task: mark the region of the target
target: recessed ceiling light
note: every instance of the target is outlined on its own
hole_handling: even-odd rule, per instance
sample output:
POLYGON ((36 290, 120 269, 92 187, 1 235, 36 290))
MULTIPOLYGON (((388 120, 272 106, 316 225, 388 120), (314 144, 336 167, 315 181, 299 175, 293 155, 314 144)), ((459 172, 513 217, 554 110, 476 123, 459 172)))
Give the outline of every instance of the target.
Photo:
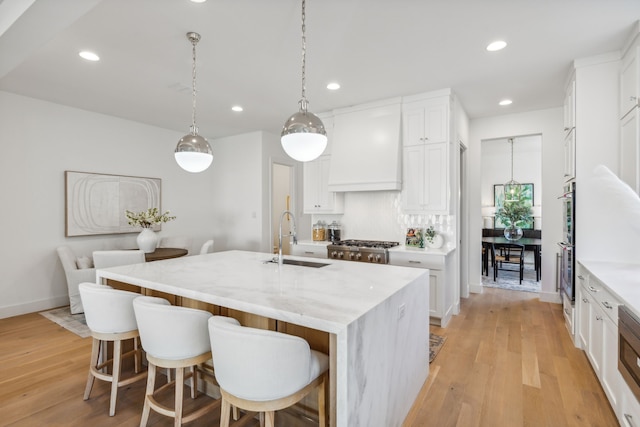
POLYGON ((500 41, 495 41, 489 44, 486 48, 489 51, 497 51, 502 49, 506 47, 507 45, 507 43, 503 41, 499 40, 500 41))
POLYGON ((203 3, 207 1, 205 0, 190 0, 191 2, 196 3, 203 3))
POLYGON ((512 104, 513 101, 509 99, 503 99, 505 100, 501 100, 499 103, 500 106, 506 106, 512 104))
POLYGON ((79 56, 89 61, 99 61, 100 59, 98 55, 92 52, 88 51, 81 51, 80 53, 79 51, 79 56))
POLYGON ((231 107, 232 111, 237 112, 241 112, 243 111, 243 107, 238 105, 231 107))
POLYGON ((332 90, 338 90, 340 88, 340 84, 336 82, 332 82, 327 85, 327 89, 332 90))

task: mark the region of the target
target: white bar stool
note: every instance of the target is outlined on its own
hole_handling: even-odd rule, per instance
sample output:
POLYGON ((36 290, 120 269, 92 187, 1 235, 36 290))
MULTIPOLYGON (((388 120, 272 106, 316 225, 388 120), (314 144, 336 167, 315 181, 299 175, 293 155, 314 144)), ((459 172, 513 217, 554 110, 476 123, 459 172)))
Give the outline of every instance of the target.
MULTIPOLYGON (((317 389, 318 397, 319 423, 321 427, 326 426, 325 387, 329 362, 328 356, 311 349, 307 341, 299 337, 273 331, 240 326, 233 318, 214 316, 208 320, 215 375, 219 385, 222 399, 220 427, 228 427, 231 405, 249 411, 261 413, 261 422, 263 414, 266 427, 274 427, 274 411, 286 408, 298 402, 314 389, 317 389)), ((247 414, 238 422, 243 422, 253 414, 247 414)))
POLYGON ((138 330, 132 304, 134 299, 140 296, 139 294, 120 290, 116 290, 108 286, 85 282, 78 285, 87 324, 90 330, 93 339, 89 373, 84 395, 84 400, 89 399, 95 378, 111 383, 111 390, 109 415, 113 417, 115 413, 118 388, 145 378, 148 372, 141 372, 141 351, 138 346, 138 330), (136 375, 125 379, 120 378, 121 372, 122 358, 134 356, 136 375), (109 342, 113 342, 113 358, 105 361, 100 361, 101 349, 109 342), (122 355, 122 341, 133 339, 134 349, 122 355), (110 364, 113 368, 110 375, 106 369, 110 364))
POLYGON ((146 353, 148 362, 148 379, 142 416, 140 426, 146 426, 151 409, 163 415, 174 418, 174 426, 180 426, 201 416, 220 405, 220 401, 216 400, 193 411, 187 416, 183 416, 183 386, 185 378, 191 378, 191 396, 194 400, 197 396, 197 386, 198 371, 196 367, 211 359, 211 353, 207 322, 212 314, 206 311, 183 307, 171 306, 167 300, 161 298, 139 296, 133 303, 135 314, 138 324, 142 346, 146 353), (176 370, 175 379, 155 390, 155 383, 157 367, 172 369, 176 370), (173 409, 158 402, 155 395, 171 387, 175 387, 175 403, 173 409), (185 377, 184 370, 187 366, 191 370, 185 377))

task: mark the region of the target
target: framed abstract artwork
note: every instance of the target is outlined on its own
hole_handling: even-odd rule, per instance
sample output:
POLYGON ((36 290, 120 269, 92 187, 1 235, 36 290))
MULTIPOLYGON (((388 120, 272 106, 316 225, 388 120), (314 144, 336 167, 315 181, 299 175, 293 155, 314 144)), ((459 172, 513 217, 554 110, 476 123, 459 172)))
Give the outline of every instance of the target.
MULTIPOLYGON (((125 210, 138 212, 155 207, 160 209, 161 187, 161 179, 140 177, 103 174, 69 171, 65 171, 65 233, 66 237, 139 232, 138 228, 129 225, 125 216, 125 210)), ((160 230, 160 225, 156 225, 153 230, 160 230)))

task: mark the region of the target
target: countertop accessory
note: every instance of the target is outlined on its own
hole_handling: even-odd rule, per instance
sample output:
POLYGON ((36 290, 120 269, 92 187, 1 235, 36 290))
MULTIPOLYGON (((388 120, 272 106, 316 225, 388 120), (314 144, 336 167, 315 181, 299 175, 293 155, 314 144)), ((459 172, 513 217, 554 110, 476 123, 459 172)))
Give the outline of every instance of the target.
POLYGON ((320 156, 325 150, 327 143, 327 138, 324 125, 320 118, 308 111, 308 102, 306 98, 306 53, 305 0, 302 0, 302 95, 299 102, 300 110, 288 118, 283 127, 281 135, 281 143, 284 150, 290 157, 296 160, 305 162, 313 160, 320 156))
POLYGON ((198 134, 198 128, 196 124, 196 44, 200 41, 201 35, 194 32, 190 32, 185 35, 192 44, 192 56, 193 60, 192 73, 192 124, 190 128, 190 133, 182 137, 179 141, 175 151, 175 157, 176 161, 181 168, 189 172, 196 173, 206 170, 212 162, 212 150, 207 140, 198 134))

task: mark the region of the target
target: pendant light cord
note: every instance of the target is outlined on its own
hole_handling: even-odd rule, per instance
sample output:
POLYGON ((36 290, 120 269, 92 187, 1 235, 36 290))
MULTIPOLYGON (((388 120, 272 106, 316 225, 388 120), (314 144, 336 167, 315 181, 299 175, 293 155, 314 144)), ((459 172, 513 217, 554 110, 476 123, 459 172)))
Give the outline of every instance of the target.
POLYGON ((198 131, 196 124, 196 45, 199 40, 199 36, 195 37, 191 37, 190 39, 192 43, 192 58, 193 62, 192 67, 192 121, 191 134, 196 135, 198 131))
POLYGON ((513 177, 513 163, 514 165, 513 156, 513 138, 512 138, 509 140, 511 144, 511 180, 512 184, 514 182, 513 177))
POLYGON ((308 104, 306 97, 306 29, 305 22, 306 16, 305 12, 306 4, 306 0, 302 0, 301 26, 302 30, 302 67, 301 90, 302 96, 299 102, 301 111, 305 113, 307 112, 308 104))

